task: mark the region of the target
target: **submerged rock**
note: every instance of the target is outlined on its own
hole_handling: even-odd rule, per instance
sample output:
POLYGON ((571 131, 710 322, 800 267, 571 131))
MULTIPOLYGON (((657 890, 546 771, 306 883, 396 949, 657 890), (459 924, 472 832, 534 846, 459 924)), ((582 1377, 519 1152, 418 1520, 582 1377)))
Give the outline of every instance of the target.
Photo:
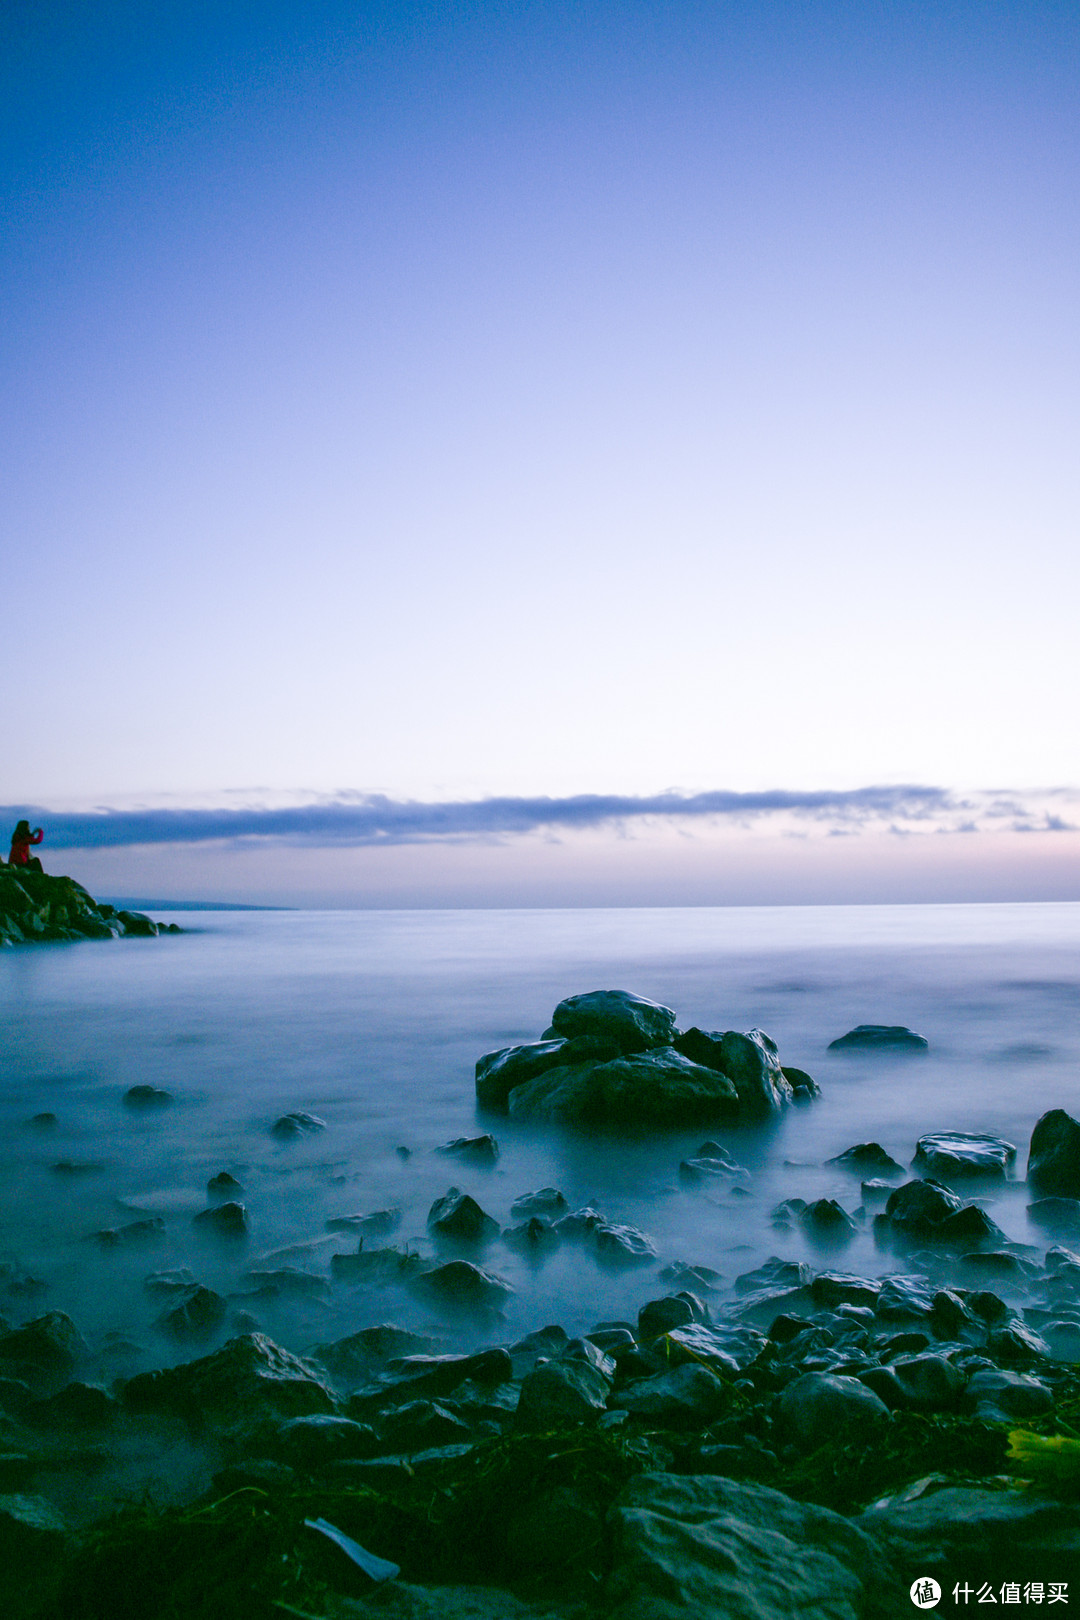
POLYGON ((326 1130, 326 1122, 316 1115, 303 1111, 294 1111, 278 1119, 271 1128, 271 1134, 281 1140, 296 1139, 326 1130))
POLYGON ((730 1120, 738 1116, 739 1100, 733 1081, 718 1072, 693 1063, 669 1046, 604 1063, 589 1063, 552 1068, 539 1077, 515 1087, 509 1097, 511 1118, 579 1125, 635 1125, 668 1126, 730 1120))
POLYGON ((222 1171, 209 1179, 207 1185, 207 1196, 216 1201, 233 1201, 243 1194, 244 1188, 240 1181, 228 1172, 222 1171))
POLYGON ((140 1084, 130 1088, 125 1094, 123 1100, 125 1105, 132 1109, 156 1109, 169 1106, 174 1100, 172 1094, 165 1089, 149 1084, 140 1084))
POLYGON ((484 1243, 492 1240, 499 1235, 499 1224, 484 1211, 472 1197, 451 1186, 446 1194, 432 1204, 427 1220, 428 1227, 436 1236, 462 1243, 484 1243))
POLYGON ((879 1178, 895 1175, 903 1177, 906 1173, 903 1166, 893 1159, 878 1142, 858 1143, 824 1162, 864 1175, 869 1171, 879 1178))
POLYGON ((7 1375, 23 1379, 33 1386, 59 1378, 67 1378, 89 1351, 86 1343, 72 1319, 65 1313, 57 1311, 48 1313, 20 1327, 0 1334, 0 1367, 7 1375))
POLYGON ((192 1223, 198 1231, 218 1237, 232 1239, 244 1238, 249 1233, 245 1205, 232 1199, 223 1203, 199 1212, 193 1217, 192 1223))
POLYGON ((860 1025, 829 1043, 829 1050, 892 1051, 912 1051, 928 1049, 929 1043, 926 1038, 903 1026, 860 1025))
POLYGON ((534 1192, 522 1195, 515 1200, 511 1206, 511 1215, 517 1218, 526 1218, 532 1216, 540 1216, 554 1219, 568 1212, 568 1202, 561 1192, 553 1187, 544 1187, 534 1192))
POLYGON ((484 1134, 476 1137, 459 1137, 441 1146, 434 1150, 441 1154, 458 1158, 473 1163, 487 1165, 494 1164, 499 1156, 499 1147, 494 1137, 489 1134, 484 1134))
POLYGON ((440 1308, 470 1312, 497 1309, 515 1292, 509 1283, 467 1261, 455 1260, 413 1276, 410 1283, 411 1290, 440 1308))

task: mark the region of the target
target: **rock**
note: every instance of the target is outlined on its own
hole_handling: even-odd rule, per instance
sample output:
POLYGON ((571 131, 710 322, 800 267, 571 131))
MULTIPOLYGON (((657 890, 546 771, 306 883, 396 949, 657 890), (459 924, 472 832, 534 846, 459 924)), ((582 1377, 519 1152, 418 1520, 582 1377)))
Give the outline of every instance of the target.
POLYGON ((58 1379, 66 1379, 88 1352, 88 1347, 71 1318, 63 1312, 51 1312, 24 1325, 0 1335, 0 1367, 7 1375, 23 1379, 32 1386, 58 1379))
POLYGON ((674 1328, 704 1320, 706 1314, 701 1303, 688 1293, 671 1295, 647 1302, 638 1310, 637 1327, 637 1337, 643 1343, 659 1337, 674 1328))
POLYGON ((116 917, 123 926, 123 932, 126 937, 152 937, 158 935, 159 927, 154 921, 144 914, 127 910, 117 910, 116 917))
POLYGON ((447 1408, 434 1401, 418 1399, 393 1408, 383 1414, 378 1428, 383 1447, 395 1452, 412 1452, 467 1441, 472 1437, 469 1426, 447 1408))
POLYGON ((106 1427, 114 1421, 120 1410, 118 1402, 99 1386, 76 1381, 68 1384, 55 1394, 47 1399, 36 1402, 26 1413, 26 1420, 38 1425, 58 1430, 99 1429, 106 1427))
POLYGON ((1050 1348, 1041 1336, 1019 1318, 1014 1318, 1001 1326, 992 1328, 988 1336, 987 1345, 988 1351, 998 1362, 1023 1364, 1050 1359, 1050 1348))
POLYGON ((863 1384, 853 1377, 811 1372, 802 1375, 784 1389, 777 1404, 777 1420, 788 1440, 808 1450, 853 1434, 864 1436, 889 1419, 889 1414, 884 1402, 863 1384))
POLYGON ((823 1198, 806 1205, 797 1215, 798 1223, 805 1233, 820 1243, 833 1244, 849 1241, 858 1231, 857 1223, 836 1200, 823 1198))
POLYGON ((29 1124, 39 1131, 48 1132, 55 1130, 59 1124, 57 1115, 49 1110, 30 1117, 29 1124))
POLYGON ((834 1309, 842 1304, 875 1307, 881 1290, 881 1283, 852 1275, 832 1272, 823 1272, 816 1275, 811 1282, 811 1297, 815 1305, 828 1309, 834 1309))
POLYGON ((885 1223, 886 1229, 907 1241, 925 1241, 933 1231, 947 1216, 961 1209, 962 1203, 958 1196, 947 1189, 930 1182, 918 1179, 903 1184, 892 1192, 886 1204, 884 1215, 876 1218, 875 1225, 877 1231, 879 1222, 885 1223))
MULTIPOLYGON (((984 1584, 1000 1602, 1002 1582, 1025 1584, 1038 1581, 1047 1594, 1049 1570, 1075 1571, 1077 1551, 1075 1504, 1048 1500, 1038 1492, 946 1486, 909 1500, 901 1499, 867 1510, 855 1522, 872 1534, 883 1560, 891 1559, 912 1577, 935 1570, 943 1587, 950 1572, 977 1570, 977 1577, 959 1574, 960 1587, 970 1581, 974 1595, 984 1584)), ((941 1614, 952 1608, 952 1585, 943 1592, 941 1614)))
POLYGON ((963 1374, 941 1355, 931 1353, 897 1357, 892 1361, 890 1370, 899 1383, 907 1406, 911 1409, 921 1411, 945 1411, 955 1406, 964 1384, 963 1374))
POLYGON ((625 1411, 668 1428, 703 1428, 727 1412, 732 1404, 729 1387, 705 1367, 688 1360, 673 1370, 631 1383, 612 1395, 608 1403, 612 1409, 625 1411))
POLYGON ((150 1293, 168 1296, 180 1293, 188 1294, 198 1286, 196 1277, 190 1269, 185 1267, 172 1270, 155 1272, 146 1277, 143 1282, 144 1289, 150 1293))
POLYGON ((480 1108, 506 1113, 510 1092, 517 1086, 535 1078, 552 1068, 587 1061, 607 1061, 620 1055, 622 1049, 612 1040, 581 1037, 569 1041, 560 1039, 516 1046, 485 1054, 476 1062, 476 1097, 480 1108))
POLYGON ((1080 1237, 1080 1199, 1060 1197, 1046 1197, 1027 1205, 1027 1214, 1032 1223, 1049 1233, 1080 1237))
POLYGON ((546 1430, 595 1418, 604 1411, 612 1380, 594 1365, 582 1360, 561 1358, 557 1361, 538 1364, 523 1380, 515 1420, 516 1427, 524 1429, 546 1430))
POLYGON ((883 1321, 926 1320, 934 1314, 937 1295, 932 1292, 925 1277, 892 1275, 883 1278, 875 1309, 875 1315, 883 1321))
POLYGON ((554 1219, 568 1212, 568 1204, 561 1192, 553 1187, 544 1187, 534 1192, 522 1195, 514 1201, 511 1207, 511 1215, 520 1219, 532 1216, 540 1216, 554 1219))
POLYGON ((861 1183, 860 1194, 863 1207, 872 1208, 886 1204, 894 1188, 891 1182, 878 1178, 872 1178, 861 1183))
POLYGON ((662 1348, 668 1361, 677 1365, 688 1360, 725 1375, 738 1376, 755 1362, 767 1343, 766 1336, 752 1327, 728 1322, 717 1322, 707 1326, 697 1323, 671 1329, 664 1337, 662 1348))
POLYGON ((364 1237, 372 1237, 386 1235, 395 1230, 400 1224, 403 1215, 399 1208, 388 1208, 365 1215, 358 1214, 328 1219, 325 1224, 328 1232, 354 1232, 360 1235, 362 1242, 364 1237))
POLYGON ((931 1242, 954 1246, 996 1246, 1007 1242, 1007 1237, 979 1205, 971 1204, 951 1213, 933 1227, 928 1235, 931 1242))
POLYGON ((679 1162, 679 1178, 684 1184, 697 1185, 720 1179, 747 1178, 748 1172, 735 1165, 726 1155, 723 1159, 711 1157, 697 1157, 679 1162))
POLYGON ((561 1239, 578 1240, 590 1239, 595 1229, 606 1223, 601 1213, 590 1206, 586 1206, 564 1216, 554 1223, 554 1229, 561 1239))
POLYGON ((181 1341, 199 1341, 210 1337, 220 1329, 224 1323, 227 1309, 226 1302, 218 1293, 200 1285, 181 1303, 164 1313, 157 1324, 164 1332, 181 1341))
POLYGON ((612 1570, 604 1613, 611 1620, 771 1620, 853 1620, 871 1613, 871 1598, 890 1577, 875 1541, 837 1513, 792 1499, 765 1486, 706 1474, 690 1476, 646 1472, 629 1481, 607 1515, 612 1548, 612 1570))
POLYGON ((0 1569, 9 1581, 32 1580, 49 1570, 63 1556, 67 1539, 67 1527, 58 1510, 44 1496, 14 1494, 0 1496, 0 1569))
POLYGON ((1030 1144, 1027 1177, 1029 1185, 1042 1195, 1067 1198, 1080 1198, 1080 1124, 1063 1110, 1055 1109, 1044 1114, 1035 1125, 1030 1144))
POLYGON ((632 1225, 602 1222, 592 1230, 598 1258, 609 1266, 630 1266, 646 1263, 656 1258, 658 1252, 651 1238, 632 1225))
POLYGON ((315 1346, 309 1353, 309 1358, 318 1362, 335 1378, 347 1383, 363 1381, 395 1359, 416 1354, 425 1354, 435 1349, 436 1341, 429 1337, 388 1324, 381 1324, 363 1329, 340 1340, 315 1346))
POLYGON ((319 1469, 339 1459, 370 1456, 379 1450, 379 1439, 372 1426, 327 1412, 285 1419, 277 1426, 274 1436, 274 1449, 290 1467, 308 1471, 319 1469))
POLYGON ((120 1227, 101 1230, 94 1234, 96 1241, 104 1248, 129 1247, 162 1241, 165 1236, 165 1226, 164 1219, 160 1217, 151 1217, 126 1224, 120 1227))
MULTIPOLYGON (((541 1489, 510 1517, 506 1533, 506 1552, 511 1564, 530 1570, 556 1565, 561 1572, 602 1544, 603 1524, 599 1509, 584 1490, 567 1485, 541 1489)), ((519 1610, 507 1608, 489 1611, 493 1620, 508 1620, 519 1610)), ((539 1620, 555 1620, 555 1611, 549 1610, 539 1620)), ((477 1613, 474 1620, 486 1620, 486 1616, 477 1613)), ((448 1608, 442 1612, 449 1617, 452 1611, 448 1608)), ((463 1620, 473 1620, 471 1611, 463 1620)))
POLYGON ((742 1274, 735 1279, 735 1291, 740 1294, 758 1293, 764 1290, 799 1288, 811 1282, 812 1268, 805 1263, 773 1256, 767 1262, 750 1272, 742 1274))
POLYGON ((194 1423, 227 1432, 242 1431, 262 1421, 332 1411, 335 1403, 316 1366, 287 1352, 259 1332, 232 1339, 217 1352, 177 1367, 137 1375, 122 1386, 122 1400, 130 1410, 178 1415, 194 1423))
POLYGON ((521 1224, 504 1229, 502 1236, 503 1242, 513 1250, 535 1258, 559 1246, 560 1237, 550 1221, 539 1216, 534 1216, 521 1224))
POLYGON ((977 1178, 1004 1180, 1016 1157, 1016 1146, 993 1136, 950 1132, 927 1135, 918 1139, 913 1165, 923 1176, 947 1180, 977 1178))
POLYGON ((409 1286, 422 1298, 442 1308, 470 1312, 499 1309, 514 1292, 510 1284, 469 1262, 455 1260, 413 1277, 409 1286))
POLYGON ((860 1025, 829 1043, 829 1050, 888 1051, 906 1051, 927 1050, 929 1043, 926 1038, 903 1026, 860 1025))
POLYGON ((406 1281, 418 1275, 426 1269, 426 1263, 412 1250, 390 1245, 372 1249, 364 1249, 352 1254, 331 1254, 330 1267, 332 1279, 337 1282, 374 1284, 383 1286, 406 1281))
POLYGON ((857 1144, 824 1162, 861 1174, 871 1171, 880 1177, 898 1175, 902 1177, 906 1173, 903 1167, 892 1158, 881 1145, 875 1142, 857 1144))
POLYGON ((289 1266, 268 1269, 254 1269, 247 1272, 247 1278, 256 1290, 296 1299, 324 1299, 329 1288, 325 1277, 289 1266))
POLYGON ((197 1213, 193 1218, 193 1224, 199 1232, 222 1238, 236 1239, 246 1237, 248 1233, 247 1216, 245 1206, 236 1201, 231 1200, 197 1213))
POLYGON ((652 1048, 669 1046, 676 1033, 675 1013, 670 1009, 623 990, 593 992, 570 997, 560 1002, 552 1015, 551 1031, 553 1035, 569 1039, 586 1036, 614 1041, 624 1054, 640 1053, 652 1048))
POLYGON ((552 1068, 536 1078, 515 1087, 509 1096, 509 1111, 512 1118, 578 1125, 626 1125, 675 1126, 731 1120, 738 1116, 739 1102, 735 1086, 726 1076, 686 1059, 672 1047, 663 1047, 604 1063, 586 1063, 552 1068))
POLYGON ((126 1106, 133 1109, 157 1109, 170 1105, 174 1100, 172 1094, 165 1089, 149 1084, 139 1084, 130 1088, 125 1094, 123 1100, 126 1106))
POLYGON ((782 1072, 792 1089, 794 1103, 803 1104, 810 1102, 821 1095, 821 1087, 807 1072, 799 1068, 783 1065, 782 1072))
POLYGON ((1047 1385, 1029 1375, 998 1368, 983 1368, 973 1373, 964 1391, 964 1405, 988 1422, 1029 1418, 1050 1411, 1054 1405, 1054 1395, 1047 1385))
POLYGON ((471 1163, 486 1165, 494 1164, 499 1156, 499 1148, 495 1138, 488 1133, 473 1138, 463 1137, 457 1138, 439 1147, 435 1150, 441 1154, 455 1157, 471 1163))
POLYGON ((960 1256, 957 1264, 964 1277, 975 1280, 986 1279, 1007 1279, 1021 1285, 1037 1268, 1011 1252, 999 1250, 984 1251, 974 1251, 960 1256))
POLYGON ((706 1032, 695 1027, 678 1036, 674 1043, 675 1048, 695 1063, 711 1068, 728 1077, 735 1085, 742 1117, 749 1119, 764 1117, 779 1112, 793 1100, 794 1090, 779 1062, 775 1043, 760 1030, 754 1029, 745 1034, 736 1031, 706 1032))
POLYGON ((317 1133, 326 1129, 326 1122, 319 1117, 304 1111, 294 1111, 278 1119, 271 1128, 271 1134, 281 1140, 296 1139, 317 1133))
POLYGON ((207 1187, 207 1196, 216 1201, 233 1201, 239 1198, 245 1190, 241 1182, 229 1173, 222 1171, 208 1180, 207 1187))
POLYGON ((681 1283, 694 1292, 714 1292, 723 1281, 722 1275, 711 1268, 701 1265, 694 1265, 680 1260, 676 1260, 658 1272, 659 1280, 665 1283, 681 1283))
POLYGON ((428 1228, 439 1237, 461 1243, 476 1244, 490 1241, 499 1235, 499 1224, 483 1211, 475 1199, 452 1186, 446 1194, 432 1204, 427 1220, 428 1228))
POLYGON ((389 1360, 374 1382, 354 1396, 354 1404, 367 1407, 373 1403, 382 1408, 389 1399, 425 1397, 439 1399, 455 1394, 464 1385, 489 1391, 509 1381, 514 1375, 513 1356, 503 1348, 498 1347, 470 1354, 442 1354, 412 1353, 389 1360))

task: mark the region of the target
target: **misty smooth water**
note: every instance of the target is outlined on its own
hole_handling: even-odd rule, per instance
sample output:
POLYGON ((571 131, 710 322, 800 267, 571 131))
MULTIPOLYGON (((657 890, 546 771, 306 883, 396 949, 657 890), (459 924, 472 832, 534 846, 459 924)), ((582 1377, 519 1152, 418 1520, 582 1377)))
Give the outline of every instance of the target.
POLYGON ((68 1310, 97 1348, 116 1346, 118 1368, 158 1365, 192 1354, 154 1332, 162 1302, 142 1287, 148 1272, 185 1265, 296 1351, 383 1320, 419 1327, 436 1319, 405 1290, 333 1287, 328 1303, 253 1298, 246 1272, 273 1250, 323 1240, 285 1262, 327 1274, 330 1252, 355 1248, 356 1239, 327 1236, 326 1219, 397 1205, 404 1217, 392 1240, 434 1253, 425 1222, 432 1201, 456 1184, 505 1226, 515 1197, 545 1184, 651 1234, 660 1259, 629 1271, 604 1271, 586 1249, 568 1245, 534 1264, 495 1240, 481 1260, 517 1290, 492 1343, 554 1320, 576 1333, 603 1319, 633 1318, 640 1303, 668 1290, 656 1274, 674 1259, 713 1267, 729 1283, 772 1253, 867 1274, 906 1268, 875 1246, 869 1225, 838 1255, 813 1251, 798 1231, 776 1231, 769 1214, 782 1197, 837 1197, 849 1211, 860 1205, 859 1180, 824 1162, 856 1142, 875 1140, 906 1165, 921 1134, 946 1129, 1001 1134, 1019 1148, 1015 1181, 992 1197, 992 1214, 1011 1239, 1046 1246, 1027 1220, 1023 1174, 1031 1126, 1052 1106, 1080 1112, 1080 904, 419 912, 251 912, 170 914, 187 930, 181 937, 12 949, 0 955, 2 1154, 0 1259, 16 1262, 45 1286, 37 1293, 0 1298, 0 1313, 15 1321, 52 1309, 68 1310), (472 1070, 480 1053, 540 1037, 561 997, 598 988, 627 988, 675 1008, 681 1027, 764 1029, 778 1042, 782 1061, 810 1071, 823 1096, 767 1128, 612 1137, 477 1117, 472 1070), (252 1235, 239 1252, 196 1239, 191 1216, 206 1205, 207 1178, 225 1169, 243 1182, 252 1235), (931 1042, 925 1055, 831 1054, 827 1044, 857 1023, 909 1024, 931 1042), (681 1186, 677 1167, 709 1133, 751 1172, 749 1183, 694 1191, 681 1186), (104 1251, 92 1235, 144 1214, 164 1216, 165 1239, 150 1249, 104 1251), (502 1151, 493 1169, 469 1168, 434 1151, 448 1139, 493 1129, 502 1151), (319 1114, 327 1130, 303 1141, 280 1143, 269 1134, 274 1119, 295 1108, 319 1114), (167 1088, 176 1101, 162 1112, 132 1113, 123 1093, 140 1082, 167 1088), (57 1114, 57 1128, 44 1132, 28 1122, 43 1110, 57 1114))

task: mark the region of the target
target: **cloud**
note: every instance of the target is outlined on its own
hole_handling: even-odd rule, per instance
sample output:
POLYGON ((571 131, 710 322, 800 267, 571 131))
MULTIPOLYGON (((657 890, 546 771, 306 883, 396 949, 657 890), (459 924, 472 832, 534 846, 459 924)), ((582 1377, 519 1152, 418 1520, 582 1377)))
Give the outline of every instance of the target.
POLYGON ((22 805, 0 807, 0 820, 26 818, 46 826, 48 844, 56 849, 176 844, 268 842, 316 847, 344 847, 481 841, 538 834, 555 835, 601 828, 629 832, 637 826, 662 824, 683 830, 704 825, 822 833, 976 831, 1022 825, 1033 830, 1076 830, 1057 813, 1063 802, 1080 803, 1080 793, 1064 789, 1025 794, 993 792, 960 795, 937 786, 868 786, 847 791, 669 792, 648 796, 590 794, 567 797, 505 797, 439 802, 394 800, 385 796, 345 793, 300 804, 191 807, 98 808, 73 812, 22 805))

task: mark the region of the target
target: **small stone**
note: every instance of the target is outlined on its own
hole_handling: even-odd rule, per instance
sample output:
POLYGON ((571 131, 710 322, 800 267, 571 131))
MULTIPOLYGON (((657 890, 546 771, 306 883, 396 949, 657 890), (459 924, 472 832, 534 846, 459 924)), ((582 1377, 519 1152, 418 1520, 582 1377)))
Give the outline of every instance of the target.
POLYGON ((300 1138, 326 1130, 326 1122, 319 1117, 304 1111, 294 1111, 278 1119, 271 1128, 271 1135, 283 1140, 300 1138))
POLYGON ((199 1285, 190 1296, 180 1304, 165 1313, 159 1320, 158 1327, 180 1341, 198 1341, 208 1338, 223 1325, 226 1314, 226 1302, 218 1293, 199 1285))
POLYGON ((499 1234, 498 1223, 483 1211, 475 1199, 452 1186, 444 1196, 433 1203, 428 1215, 427 1226, 437 1236, 463 1243, 482 1243, 490 1241, 499 1234))
POLYGON ((568 1212, 568 1204, 562 1193, 554 1187, 545 1187, 536 1191, 522 1195, 514 1201, 511 1207, 511 1215, 519 1219, 535 1216, 547 1217, 552 1220, 568 1212))
POLYGON ((104 1248, 128 1247, 162 1241, 165 1236, 165 1223, 162 1217, 150 1217, 115 1228, 100 1230, 94 1236, 97 1242, 104 1248))
POLYGON ((993 1136, 948 1132, 923 1136, 918 1140, 913 1165, 922 1176, 947 1180, 979 1178, 989 1180, 1004 1180, 1015 1161, 1016 1149, 1013 1144, 993 1136))
POLYGON ((209 1208, 198 1213, 193 1217, 193 1224, 198 1230, 215 1236, 235 1239, 246 1237, 248 1233, 246 1209, 242 1203, 231 1201, 209 1208))
POLYGON ((499 1156, 499 1147, 494 1137, 488 1134, 475 1137, 459 1137, 435 1149, 440 1154, 451 1156, 473 1163, 484 1165, 494 1164, 499 1156))
POLYGON ((241 1196, 245 1190, 241 1182, 228 1172, 222 1171, 209 1179, 207 1186, 207 1194, 213 1200, 231 1201, 241 1196))
POLYGON ((500 1308, 515 1290, 503 1280, 466 1261, 456 1260, 414 1276, 410 1285, 416 1293, 444 1308, 470 1312, 490 1310, 500 1308))
POLYGON ((887 1026, 862 1024, 829 1043, 829 1050, 886 1051, 922 1051, 929 1048, 928 1039, 903 1026, 887 1026))
POLYGON ((618 1266, 629 1266, 645 1263, 656 1258, 658 1252, 652 1239, 635 1227, 625 1224, 605 1223, 595 1226, 593 1233, 598 1257, 607 1265, 618 1266))
POLYGON ((149 1084, 140 1084, 130 1088, 125 1094, 123 1100, 126 1106, 135 1109, 155 1109, 165 1107, 173 1102, 172 1094, 162 1088, 149 1084))
POLYGON ((878 1176, 897 1175, 902 1177, 905 1173, 904 1168, 892 1158, 882 1146, 875 1142, 856 1144, 824 1162, 858 1173, 873 1172, 878 1176))
POLYGON ((58 1119, 56 1113, 45 1111, 31 1117, 29 1124, 38 1130, 45 1132, 54 1130, 58 1125, 58 1119))

